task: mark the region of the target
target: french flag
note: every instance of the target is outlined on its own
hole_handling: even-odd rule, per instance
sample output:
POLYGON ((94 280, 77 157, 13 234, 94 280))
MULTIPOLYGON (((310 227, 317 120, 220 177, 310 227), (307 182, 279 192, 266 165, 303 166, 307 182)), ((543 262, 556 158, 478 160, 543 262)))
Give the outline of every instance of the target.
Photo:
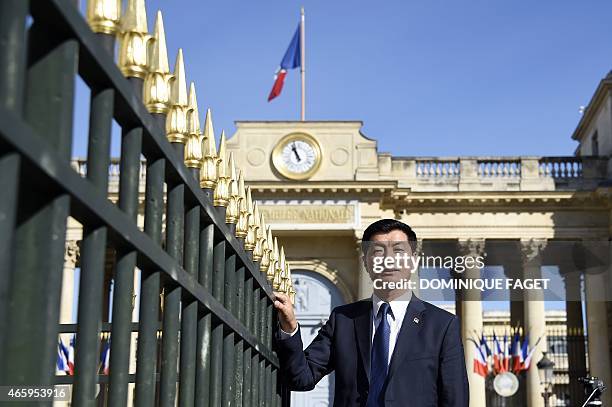
POLYGON ((102 373, 104 375, 108 375, 110 370, 110 338, 105 342, 101 356, 102 373))
POLYGON ((283 87, 285 78, 288 70, 301 67, 302 63, 301 59, 300 32, 300 26, 299 24, 278 69, 275 75, 275 81, 267 100, 270 101, 280 95, 283 87))
POLYGON ((68 350, 60 338, 58 344, 57 368, 58 371, 70 375, 72 374, 68 362, 68 350))
POLYGON ((71 338, 69 347, 66 347, 60 337, 58 344, 57 370, 65 372, 68 375, 74 375, 74 347, 75 335, 71 338))
POLYGON ((512 370, 516 373, 520 372, 521 358, 522 360, 521 349, 520 336, 518 330, 514 336, 511 347, 512 366, 512 370))
POLYGON ((520 361, 519 368, 519 372, 523 370, 527 370, 529 366, 525 367, 525 365, 529 352, 529 336, 530 335, 526 334, 521 347, 520 361))
POLYGON ((488 373, 488 367, 485 354, 486 351, 481 344, 480 346, 475 340, 474 343, 476 350, 473 362, 473 371, 477 374, 483 377, 486 377, 488 373))
POLYGON ((494 331, 493 336, 493 343, 494 341, 493 348, 494 346, 493 353, 493 366, 495 373, 499 373, 502 369, 502 364, 500 358, 502 354, 502 352, 501 347, 494 331))
POLYGON ((506 372, 508 371, 510 358, 507 339, 507 333, 504 333, 503 345, 502 362, 502 372, 506 372))

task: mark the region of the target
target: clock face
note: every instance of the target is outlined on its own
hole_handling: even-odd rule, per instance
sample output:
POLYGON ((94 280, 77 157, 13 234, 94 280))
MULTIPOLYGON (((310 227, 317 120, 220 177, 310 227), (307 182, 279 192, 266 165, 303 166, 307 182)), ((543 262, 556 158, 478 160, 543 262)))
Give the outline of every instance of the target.
POLYGON ((274 165, 279 172, 287 178, 296 179, 305 179, 314 174, 319 167, 321 155, 320 148, 316 140, 307 134, 297 133, 286 136, 278 143, 273 152, 273 161, 274 165))

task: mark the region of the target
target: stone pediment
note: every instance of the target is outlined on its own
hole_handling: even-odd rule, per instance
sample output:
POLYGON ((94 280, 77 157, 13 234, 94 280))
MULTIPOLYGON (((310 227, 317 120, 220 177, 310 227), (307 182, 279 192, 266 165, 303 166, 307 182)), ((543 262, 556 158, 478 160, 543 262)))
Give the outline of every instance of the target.
POLYGON ((379 179, 379 167, 376 141, 366 137, 361 133, 362 121, 338 121, 328 122, 316 121, 308 122, 284 121, 264 122, 236 121, 237 132, 227 142, 227 151, 233 153, 238 168, 242 169, 246 181, 255 180, 264 182, 291 180, 291 177, 284 176, 274 163, 272 157, 276 146, 287 136, 293 134, 304 134, 311 137, 317 143, 320 150, 320 162, 317 169, 307 180, 312 181, 338 181, 375 180, 379 179))

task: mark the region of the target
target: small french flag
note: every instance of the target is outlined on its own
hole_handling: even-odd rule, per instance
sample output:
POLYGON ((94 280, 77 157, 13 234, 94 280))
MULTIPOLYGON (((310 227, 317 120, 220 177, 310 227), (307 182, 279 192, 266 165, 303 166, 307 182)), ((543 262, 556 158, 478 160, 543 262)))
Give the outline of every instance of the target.
POLYGON ((268 102, 280 95, 283 87, 285 78, 288 70, 300 67, 302 63, 301 58, 300 33, 300 26, 298 23, 298 26, 286 52, 281 62, 280 66, 276 71, 274 84, 268 97, 268 102))
POLYGON ((74 375, 74 334, 68 348, 60 338, 58 341, 58 345, 57 370, 65 373, 68 375, 74 375))
POLYGON ((68 363, 68 351, 63 343, 61 339, 59 339, 58 344, 57 367, 57 371, 67 374, 70 374, 70 371, 68 363))
POLYGON ((101 356, 101 360, 100 360, 102 368, 102 374, 104 375, 108 375, 110 370, 110 362, 109 364, 110 356, 110 338, 108 338, 105 342, 101 356))
POLYGON ((473 372, 485 378, 488 374, 488 366, 485 354, 486 351, 481 344, 480 346, 475 340, 474 343, 476 349, 474 358, 473 363, 473 372))

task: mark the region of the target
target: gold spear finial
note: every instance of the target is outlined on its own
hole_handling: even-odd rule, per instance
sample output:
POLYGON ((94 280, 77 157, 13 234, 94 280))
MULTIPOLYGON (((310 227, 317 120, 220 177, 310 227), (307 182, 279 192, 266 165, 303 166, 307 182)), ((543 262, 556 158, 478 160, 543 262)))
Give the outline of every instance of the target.
POLYGON ((168 112, 170 104, 170 81, 172 76, 169 72, 169 67, 162 13, 158 11, 156 17, 154 35, 151 47, 148 53, 149 60, 148 65, 148 72, 145 78, 143 90, 143 95, 144 103, 150 113, 165 114, 168 112))
POLYGON ((284 248, 282 245, 280 248, 280 253, 279 257, 277 273, 275 273, 275 278, 274 283, 279 288, 274 288, 281 292, 286 293, 287 288, 286 283, 286 268, 285 261, 284 248))
POLYGON ((203 166, 200 175, 200 187, 203 188, 214 189, 218 180, 218 174, 219 158, 216 148, 214 130, 212 120, 212 114, 210 108, 207 110, 204 127, 204 137, 202 142, 203 160, 203 166))
POLYGON ((249 217, 247 198, 247 193, 250 193, 250 188, 245 188, 244 183, 244 179, 241 171, 239 174, 239 181, 238 179, 240 197, 241 197, 239 208, 239 216, 238 221, 236 227, 236 237, 245 239, 248 232, 248 215, 249 217))
MULTIPOLYGON (((254 225, 253 227, 254 231, 254 240, 253 257, 253 261, 260 262, 263 256, 263 252, 265 241, 265 237, 263 219, 259 211, 257 202, 253 202, 253 215, 252 217, 254 225)), ((252 230, 250 228, 249 232, 252 230)))
POLYGON ((278 242, 276 236, 272 237, 270 229, 268 229, 268 241, 272 242, 271 247, 269 265, 266 274, 267 279, 272 282, 276 275, 276 272, 278 268, 278 261, 279 257, 278 246, 278 242))
POLYGON ((185 165, 189 168, 201 168, 203 161, 201 145, 201 135, 199 117, 199 113, 195 88, 193 81, 190 85, 187 117, 188 137, 185 147, 185 165))
POLYGON ((263 213, 260 215, 262 216, 261 225, 259 230, 263 232, 262 245, 262 257, 260 261, 260 271, 265 274, 267 273, 270 262, 271 253, 272 249, 272 244, 271 231, 270 226, 264 226, 263 217, 263 213))
MULTIPOLYGON (((253 204, 251 190, 248 186, 246 199, 247 203, 247 216, 248 214, 247 223, 247 233, 244 246, 245 250, 254 252, 257 245, 258 238, 259 220, 259 213, 257 209, 256 203, 253 204)), ((253 261, 258 261, 261 257, 260 253, 257 254, 258 260, 255 260, 255 252, 253 256, 253 261)))
POLYGON ((288 294, 289 296, 291 289, 292 285, 291 276, 291 269, 289 263, 287 263, 286 266, 285 276, 287 283, 286 282, 287 288, 286 294, 288 294))
POLYGON ((118 31, 121 12, 121 0, 89 0, 87 3, 87 10, 86 14, 88 23, 93 32, 112 35, 118 31))
POLYGON ((283 273, 282 277, 284 281, 284 293, 289 295, 290 293, 291 285, 290 268, 288 263, 286 263, 286 266, 283 273))
POLYGON ((229 186, 230 178, 227 174, 226 144, 226 140, 224 131, 222 131, 219 144, 217 166, 217 182, 215 186, 213 197, 213 202, 214 206, 227 207, 229 199, 229 186))
POLYGON ((236 169, 233 157, 233 153, 230 153, 228 164, 228 167, 230 171, 229 192, 229 197, 228 204, 226 212, 226 223, 234 224, 237 223, 239 215, 240 207, 239 207, 241 198, 239 193, 239 189, 238 178, 236 174, 236 169))
POLYGON ((184 64, 183 51, 179 48, 175 64, 173 79, 170 84, 170 99, 171 105, 166 120, 166 132, 168 140, 172 143, 178 143, 185 144, 188 137, 187 119, 188 103, 188 99, 186 77, 184 64))
POLYGON ((288 291, 289 298, 292 304, 295 304, 295 297, 296 291, 294 287, 291 275, 290 268, 288 268, 288 281, 290 285, 289 286, 289 293, 288 291))
MULTIPOLYGON (((279 264, 280 260, 276 260, 272 263, 270 263, 275 265, 274 271, 274 275, 272 281, 272 286, 275 291, 281 291, 282 293, 283 273, 283 269, 279 267, 279 264)), ((282 246, 281 249, 282 251, 282 246)))
POLYGON ((119 57, 119 67, 124 76, 144 79, 148 71, 148 63, 147 58, 149 42, 152 38, 148 33, 146 9, 144 0, 128 0, 125 14, 120 18, 120 32, 118 35, 120 44, 119 57))
POLYGON ((286 261, 285 257, 284 248, 283 246, 280 247, 279 260, 279 268, 282 268, 280 269, 285 270, 286 266, 286 261))

